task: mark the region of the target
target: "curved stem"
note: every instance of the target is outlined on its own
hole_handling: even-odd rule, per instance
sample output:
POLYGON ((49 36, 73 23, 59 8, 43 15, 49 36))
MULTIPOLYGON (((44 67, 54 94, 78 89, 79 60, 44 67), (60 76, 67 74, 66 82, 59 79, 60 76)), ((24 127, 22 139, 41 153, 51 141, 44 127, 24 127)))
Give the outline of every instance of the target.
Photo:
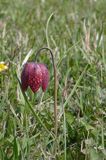
POLYGON ((57 139, 57 72, 55 63, 53 54, 51 49, 47 47, 43 47, 45 48, 42 48, 38 50, 35 58, 37 58, 37 57, 40 53, 42 50, 48 50, 49 51, 51 55, 52 61, 54 72, 54 111, 55 125, 55 135, 57 139))

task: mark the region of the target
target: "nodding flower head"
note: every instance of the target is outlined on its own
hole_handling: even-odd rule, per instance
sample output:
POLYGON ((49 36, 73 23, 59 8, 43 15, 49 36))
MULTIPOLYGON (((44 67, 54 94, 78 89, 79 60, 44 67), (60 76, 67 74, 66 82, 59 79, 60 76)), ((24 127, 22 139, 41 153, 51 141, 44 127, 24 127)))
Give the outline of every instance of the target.
POLYGON ((22 90, 25 91, 27 90, 28 86, 29 86, 34 93, 37 92, 40 87, 42 87, 42 90, 45 91, 47 89, 49 80, 49 72, 47 68, 44 64, 32 62, 29 62, 25 64, 21 75, 21 80, 22 90))

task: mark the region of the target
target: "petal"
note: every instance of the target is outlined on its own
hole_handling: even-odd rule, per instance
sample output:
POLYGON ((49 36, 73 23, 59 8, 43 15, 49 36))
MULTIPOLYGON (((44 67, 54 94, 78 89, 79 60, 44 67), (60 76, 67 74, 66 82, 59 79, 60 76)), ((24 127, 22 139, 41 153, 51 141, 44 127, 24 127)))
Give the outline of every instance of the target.
POLYGON ((44 64, 39 64, 40 67, 42 72, 42 90, 45 91, 47 89, 49 81, 49 72, 47 68, 44 64))
POLYGON ((24 66, 23 70, 21 74, 21 80, 22 90, 25 91, 27 90, 28 86, 28 77, 29 73, 28 68, 28 64, 27 62, 24 66))
POLYGON ((31 64, 30 62, 30 71, 29 75, 28 84, 33 92, 37 92, 40 87, 42 83, 42 74, 41 69, 37 63, 32 62, 31 64))

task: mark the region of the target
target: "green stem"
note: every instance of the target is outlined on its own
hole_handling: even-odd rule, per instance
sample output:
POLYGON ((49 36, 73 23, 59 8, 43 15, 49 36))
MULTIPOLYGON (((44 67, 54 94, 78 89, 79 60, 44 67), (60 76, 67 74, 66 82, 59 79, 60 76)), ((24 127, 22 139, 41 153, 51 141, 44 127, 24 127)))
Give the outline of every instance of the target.
POLYGON ((42 50, 48 50, 49 51, 51 55, 52 61, 54 72, 54 112, 55 126, 55 131, 56 143, 55 150, 57 153, 57 127, 58 129, 57 120, 57 71, 55 63, 53 54, 51 49, 47 47, 43 47, 45 48, 42 48, 37 51, 36 57, 37 59, 37 57, 42 50))
POLYGON ((63 127, 64 141, 64 160, 68 159, 67 158, 67 153, 66 146, 67 148, 66 135, 66 121, 65 110, 63 106, 63 96, 62 98, 62 103, 63 117, 63 127))

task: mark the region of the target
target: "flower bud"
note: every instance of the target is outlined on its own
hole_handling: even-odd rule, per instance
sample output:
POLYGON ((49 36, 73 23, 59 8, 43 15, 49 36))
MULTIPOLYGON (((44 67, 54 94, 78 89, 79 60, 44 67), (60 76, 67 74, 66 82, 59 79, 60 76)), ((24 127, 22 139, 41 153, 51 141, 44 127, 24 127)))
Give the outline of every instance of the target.
POLYGON ((25 64, 21 75, 21 80, 22 90, 25 91, 27 90, 28 86, 29 86, 34 93, 37 92, 40 87, 42 87, 42 90, 45 91, 46 91, 47 87, 48 87, 49 79, 49 73, 47 68, 44 64, 32 62, 29 62, 25 64))

